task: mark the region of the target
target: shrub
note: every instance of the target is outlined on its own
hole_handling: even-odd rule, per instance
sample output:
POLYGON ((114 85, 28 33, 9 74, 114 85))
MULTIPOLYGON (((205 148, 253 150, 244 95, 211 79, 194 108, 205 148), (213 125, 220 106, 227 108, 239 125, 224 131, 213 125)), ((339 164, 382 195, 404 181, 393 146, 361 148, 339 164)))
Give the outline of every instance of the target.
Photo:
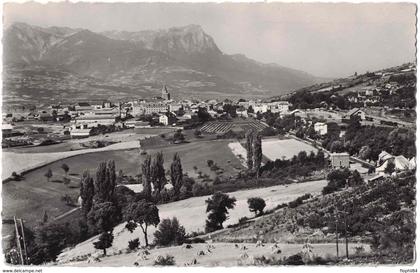
POLYGON ((249 219, 246 217, 241 217, 238 222, 239 224, 243 224, 246 223, 249 219))
POLYGON ((165 266, 175 265, 175 261, 173 256, 169 255, 166 255, 166 257, 159 255, 154 262, 154 265, 165 266))
POLYGON ((131 250, 135 250, 139 247, 140 243, 139 238, 135 238, 137 239, 131 240, 128 242, 128 248, 131 250))
POLYGON ((300 254, 296 254, 291 256, 290 256, 285 259, 283 263, 285 265, 304 265, 304 263, 301 255, 300 254))
POLYGON ((308 193, 299 197, 293 201, 289 202, 288 206, 291 208, 295 208, 304 203, 303 202, 303 201, 308 199, 312 196, 308 193))

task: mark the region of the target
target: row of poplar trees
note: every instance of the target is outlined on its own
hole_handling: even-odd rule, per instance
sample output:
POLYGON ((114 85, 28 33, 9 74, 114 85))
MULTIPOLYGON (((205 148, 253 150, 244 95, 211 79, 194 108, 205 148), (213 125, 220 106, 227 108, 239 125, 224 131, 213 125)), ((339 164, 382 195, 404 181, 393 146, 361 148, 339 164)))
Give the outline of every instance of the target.
MULTIPOLYGON (((166 172, 164 166, 163 152, 160 152, 155 155, 153 161, 151 155, 147 155, 141 166, 141 170, 142 174, 141 179, 143 186, 143 192, 146 198, 150 198, 152 195, 158 198, 163 190, 167 182, 166 177, 166 172)), ((183 171, 180 157, 176 152, 170 167, 170 181, 173 187, 173 191, 175 196, 179 196, 180 190, 183 184, 183 171)))
POLYGON ((114 194, 116 185, 116 179, 115 162, 111 160, 109 161, 100 163, 97 169, 95 179, 91 176, 89 171, 86 170, 82 175, 80 193, 82 204, 82 211, 84 216, 86 233, 89 234, 100 233, 99 241, 95 242, 94 244, 96 248, 105 250, 112 245, 113 237, 112 233, 114 226, 121 221, 121 208, 117 205, 117 201, 114 194), (87 223, 89 223, 90 231, 89 233, 87 223))
POLYGON ((246 137, 246 143, 245 143, 247 154, 247 166, 249 171, 256 174, 257 179, 258 181, 259 173, 262 161, 262 140, 261 135, 257 132, 256 132, 252 130, 247 132, 246 137))

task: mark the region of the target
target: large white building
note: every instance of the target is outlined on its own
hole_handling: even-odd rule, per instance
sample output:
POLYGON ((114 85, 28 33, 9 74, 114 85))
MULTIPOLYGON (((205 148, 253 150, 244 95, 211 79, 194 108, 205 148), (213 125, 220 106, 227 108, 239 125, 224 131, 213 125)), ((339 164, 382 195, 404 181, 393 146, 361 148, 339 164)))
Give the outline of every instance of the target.
POLYGON ((148 115, 154 114, 165 113, 168 111, 168 104, 160 102, 142 102, 137 104, 133 105, 133 109, 132 112, 133 116, 148 115))
POLYGON ((331 153, 331 167, 334 168, 349 168, 350 166, 350 158, 348 153, 331 153))
POLYGON ((320 122, 316 122, 314 125, 314 129, 318 134, 322 136, 322 135, 326 135, 328 132, 328 128, 327 124, 320 122))
POLYGON ((289 109, 289 103, 286 101, 276 101, 278 102, 274 102, 268 103, 268 110, 269 110, 273 113, 277 113, 284 114, 288 113, 289 109))

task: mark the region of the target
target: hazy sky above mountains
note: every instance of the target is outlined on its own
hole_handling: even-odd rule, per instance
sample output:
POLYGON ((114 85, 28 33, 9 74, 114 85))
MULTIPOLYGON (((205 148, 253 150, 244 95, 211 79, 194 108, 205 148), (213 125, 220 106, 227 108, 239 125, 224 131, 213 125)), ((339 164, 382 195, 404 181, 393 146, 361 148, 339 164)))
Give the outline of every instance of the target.
POLYGON ((346 76, 356 71, 360 73, 401 64, 415 59, 416 8, 414 4, 389 3, 385 4, 330 4, 324 3, 288 4, 282 3, 260 4, 185 4, 165 3, 123 4, 59 3, 39 4, 31 2, 24 4, 4 4, 3 19, 6 27, 13 22, 23 22, 40 26, 64 26, 89 29, 93 31, 118 30, 134 31, 150 29, 159 29, 198 23, 211 36, 222 51, 228 54, 241 53, 258 61, 277 64, 305 71, 318 76, 333 77, 346 76))

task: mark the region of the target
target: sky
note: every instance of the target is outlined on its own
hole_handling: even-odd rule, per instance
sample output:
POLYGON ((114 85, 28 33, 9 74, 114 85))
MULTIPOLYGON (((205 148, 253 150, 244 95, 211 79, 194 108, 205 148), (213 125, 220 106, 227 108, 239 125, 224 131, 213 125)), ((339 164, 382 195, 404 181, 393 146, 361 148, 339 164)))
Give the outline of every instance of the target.
POLYGON ((42 4, 30 2, 24 4, 10 3, 3 5, 3 21, 5 28, 14 22, 23 22, 40 26, 63 26, 88 29, 93 31, 118 30, 135 31, 151 29, 163 29, 191 24, 201 25, 205 32, 212 36, 220 49, 227 54, 243 54, 250 58, 266 63, 276 63, 282 66, 298 69, 322 77, 338 77, 347 76, 355 72, 362 73, 392 66, 415 60, 416 6, 412 3, 372 3, 368 4, 332 3, 182 3, 73 3, 66 2, 42 4))

